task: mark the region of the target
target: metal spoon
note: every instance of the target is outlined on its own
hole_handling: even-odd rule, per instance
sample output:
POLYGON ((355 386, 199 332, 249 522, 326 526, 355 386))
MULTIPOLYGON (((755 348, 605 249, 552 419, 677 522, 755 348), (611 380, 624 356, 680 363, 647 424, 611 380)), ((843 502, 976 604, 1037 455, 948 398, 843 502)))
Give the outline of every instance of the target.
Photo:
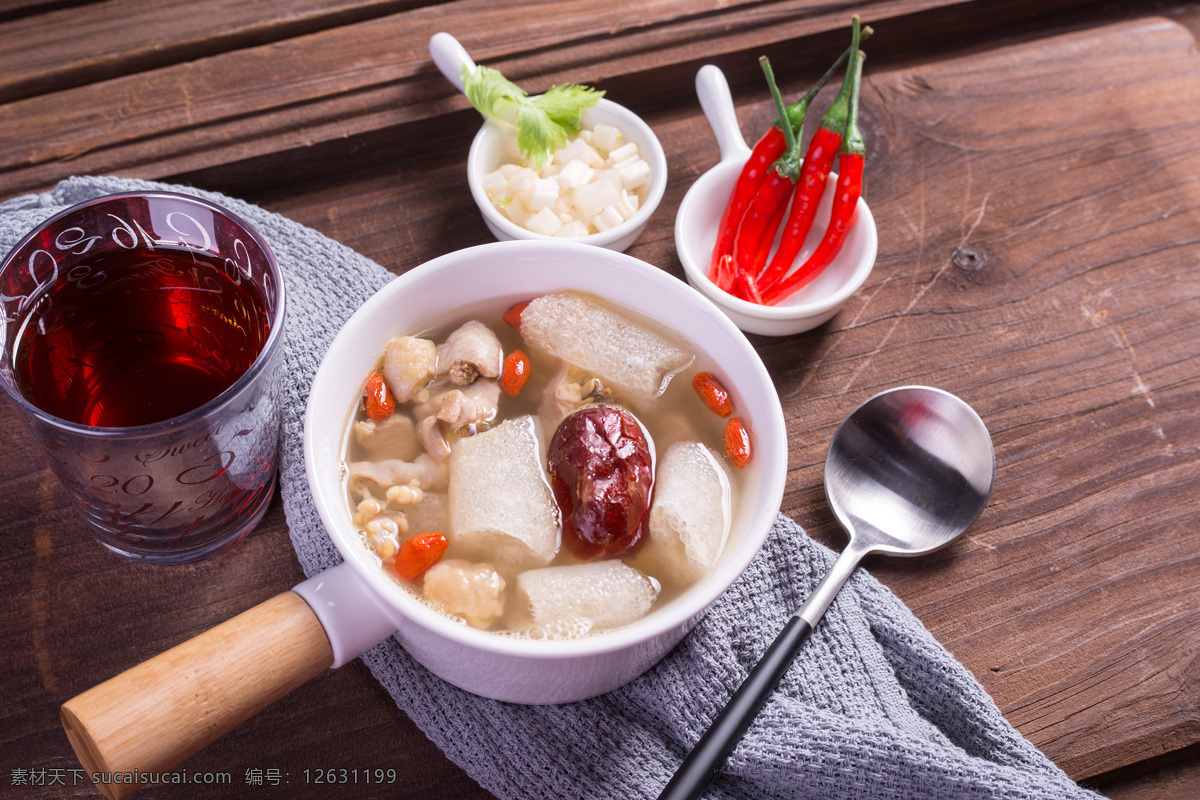
POLYGON ((879 393, 856 408, 834 433, 825 463, 825 489, 829 505, 851 539, 824 579, 787 624, 696 745, 659 796, 659 800, 698 799, 780 681, 801 646, 860 561, 868 553, 910 556, 925 554, 946 545, 962 534, 983 510, 992 489, 995 465, 991 439, 980 417, 960 399, 942 390, 910 385, 879 393))

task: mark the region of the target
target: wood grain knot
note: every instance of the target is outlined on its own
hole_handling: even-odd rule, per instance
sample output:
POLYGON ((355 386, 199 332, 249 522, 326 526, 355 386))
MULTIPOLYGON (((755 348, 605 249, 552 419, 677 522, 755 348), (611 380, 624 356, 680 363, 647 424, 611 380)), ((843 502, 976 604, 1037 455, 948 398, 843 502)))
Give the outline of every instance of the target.
POLYGON ((982 249, 970 246, 955 247, 951 254, 951 263, 959 269, 970 272, 976 272, 982 270, 987 264, 987 255, 982 249))

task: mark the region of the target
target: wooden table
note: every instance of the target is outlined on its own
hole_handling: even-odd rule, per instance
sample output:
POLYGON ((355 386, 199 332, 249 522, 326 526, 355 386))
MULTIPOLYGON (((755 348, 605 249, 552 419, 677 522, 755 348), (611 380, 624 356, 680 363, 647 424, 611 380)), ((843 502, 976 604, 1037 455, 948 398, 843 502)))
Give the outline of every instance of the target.
MULTIPOLYGON (((962 542, 919 563, 868 563, 990 692, 1009 720, 1071 776, 1117 799, 1200 797, 1200 324, 1200 64, 1193 35, 1200 27, 1200 4, 999 0, 882 0, 858 9, 877 33, 869 43, 862 116, 869 149, 866 196, 878 221, 881 249, 873 276, 836 318, 811 333, 781 339, 751 338, 776 380, 790 428, 790 468, 783 510, 832 547, 843 545, 820 488, 825 447, 836 424, 857 402, 886 387, 918 382, 952 390, 977 408, 994 436, 999 471, 992 503, 962 542)), ((0 1, 0 198, 46 189, 70 174, 114 174, 188 183, 248 199, 322 231, 399 273, 450 250, 491 240, 466 190, 463 163, 479 118, 431 66, 426 42, 437 29, 454 33, 478 61, 497 67, 532 92, 566 81, 594 83, 650 121, 668 152, 670 181, 664 203, 631 253, 682 278, 672 236, 674 212, 689 185, 718 159, 715 142, 694 96, 693 75, 706 62, 725 69, 747 137, 756 137, 774 115, 755 58, 768 53, 788 93, 801 92, 842 47, 854 3, 560 0, 556 2, 309 0, 256 4, 218 0, 0 1)), ((63 700, 303 580, 277 502, 262 527, 230 554, 187 568, 154 568, 120 562, 91 539, 8 404, 2 405, 0 431, 7 451, 0 463, 0 649, 5 653, 0 710, 0 797, 92 796, 57 720, 63 700), (67 786, 14 786, 35 776, 67 786)), ((490 796, 423 738, 358 661, 314 680, 186 762, 188 771, 231 774, 233 787, 158 787, 139 797, 329 797, 328 787, 305 784, 303 770, 395 768, 402 777, 386 796, 466 800, 490 796)))

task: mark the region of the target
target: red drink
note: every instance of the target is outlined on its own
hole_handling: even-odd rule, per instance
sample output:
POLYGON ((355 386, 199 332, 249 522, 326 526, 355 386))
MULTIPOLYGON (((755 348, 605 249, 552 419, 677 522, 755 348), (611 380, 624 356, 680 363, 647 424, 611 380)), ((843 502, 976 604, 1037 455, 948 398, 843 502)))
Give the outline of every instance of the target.
POLYGON ((265 345, 272 323, 263 292, 228 262, 194 251, 161 246, 111 252, 93 259, 86 274, 58 281, 48 289, 24 326, 12 354, 17 382, 23 395, 39 408, 61 419, 96 427, 131 427, 163 421, 186 413, 212 400, 244 374, 265 345))
POLYGON ((266 241, 233 213, 205 200, 167 191, 103 196, 63 210, 31 231, 0 263, 0 388, 13 402, 85 520, 100 541, 114 552, 151 563, 176 564, 199 560, 231 546, 254 527, 266 511, 275 487, 282 414, 283 324, 286 301, 281 271, 266 241))

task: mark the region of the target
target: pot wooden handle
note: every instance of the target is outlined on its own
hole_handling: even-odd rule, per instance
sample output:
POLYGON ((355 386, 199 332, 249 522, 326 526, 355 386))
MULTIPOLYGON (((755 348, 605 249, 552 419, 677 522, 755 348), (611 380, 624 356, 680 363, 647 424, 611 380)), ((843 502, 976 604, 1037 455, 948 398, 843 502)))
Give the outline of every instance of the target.
POLYGON ((277 700, 330 667, 334 658, 329 639, 315 614, 300 596, 289 590, 67 701, 60 713, 69 740, 90 777, 99 772, 98 788, 111 800, 127 797, 142 785, 137 773, 165 772, 277 700))

